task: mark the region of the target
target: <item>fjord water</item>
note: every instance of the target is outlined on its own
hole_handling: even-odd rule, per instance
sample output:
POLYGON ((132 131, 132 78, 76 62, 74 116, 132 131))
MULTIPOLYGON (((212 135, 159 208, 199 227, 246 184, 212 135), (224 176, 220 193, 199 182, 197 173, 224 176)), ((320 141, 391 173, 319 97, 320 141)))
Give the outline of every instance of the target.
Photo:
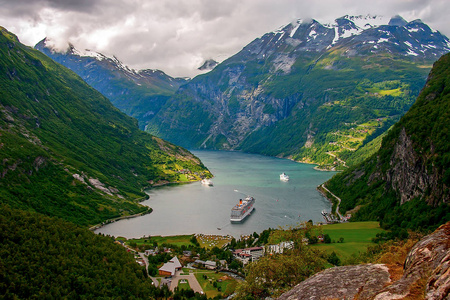
POLYGON ((150 214, 109 224, 97 230, 96 232, 116 236, 123 236, 129 238, 153 235, 173 235, 197 233, 229 235, 237 237, 243 234, 259 233, 268 228, 275 228, 292 225, 305 221, 312 220, 316 223, 323 221, 321 210, 331 210, 331 203, 319 194, 316 187, 330 178, 335 172, 322 172, 313 169, 313 165, 297 163, 289 160, 237 152, 215 151, 205 151, 192 151, 209 169, 214 175, 212 187, 204 186, 199 182, 179 185, 165 186, 154 188, 147 191, 151 198, 142 203, 153 208, 153 212, 150 214), (233 223, 229 221, 231 209, 238 201, 247 195, 251 195, 256 199, 254 212, 242 223, 233 223), (291 177, 289 182, 280 181, 279 176, 283 171, 291 177))

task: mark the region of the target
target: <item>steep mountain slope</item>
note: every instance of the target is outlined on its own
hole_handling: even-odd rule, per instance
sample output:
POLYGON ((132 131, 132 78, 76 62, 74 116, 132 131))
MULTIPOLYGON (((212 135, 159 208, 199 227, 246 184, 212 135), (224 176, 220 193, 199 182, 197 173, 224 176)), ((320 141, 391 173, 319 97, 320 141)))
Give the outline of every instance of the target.
POLYGON ((0 154, 0 203, 6 203, 13 207, 60 217, 82 225, 98 223, 112 217, 146 211, 148 209, 135 202, 146 195, 141 190, 155 182, 198 179, 202 176, 211 176, 199 160, 186 150, 143 132, 138 129, 136 120, 120 112, 103 96, 85 83, 76 74, 56 63, 40 52, 22 45, 15 36, 4 28, 0 28, 0 154), (181 174, 180 169, 189 169, 192 174, 181 174))
POLYGON ((82 51, 78 50, 70 44, 66 52, 55 51, 52 47, 47 45, 48 41, 45 39, 36 44, 35 49, 39 50, 54 60, 75 72, 89 84, 96 89, 106 97, 118 108, 123 112, 139 120, 140 129, 144 129, 145 125, 159 110, 169 97, 175 93, 179 86, 187 82, 187 80, 182 78, 173 78, 158 70, 153 70, 149 69, 136 71, 131 69, 126 66, 115 57, 108 57, 100 53, 88 50, 82 51))
POLYGON ((389 228, 396 227, 416 229, 434 228, 438 225, 450 220, 450 135, 449 131, 450 117, 450 53, 442 57, 432 68, 426 84, 413 106, 387 134, 379 151, 369 159, 355 167, 333 177, 326 185, 332 192, 342 199, 340 209, 342 213, 354 208, 360 208, 351 218, 357 220, 376 219, 381 221, 382 225, 389 228))
POLYGON ((358 17, 346 16, 336 20, 335 24, 322 24, 314 20, 306 21, 299 20, 255 40, 238 53, 217 66, 209 73, 198 76, 180 88, 149 123, 148 131, 178 144, 193 148, 236 149, 270 155, 288 157, 301 161, 327 164, 334 166, 342 163, 339 157, 341 151, 348 150, 353 151, 362 145, 369 136, 371 140, 381 134, 403 115, 412 104, 424 82, 433 62, 444 53, 450 50, 449 40, 419 20, 407 23, 399 16, 389 20, 378 17, 358 17))

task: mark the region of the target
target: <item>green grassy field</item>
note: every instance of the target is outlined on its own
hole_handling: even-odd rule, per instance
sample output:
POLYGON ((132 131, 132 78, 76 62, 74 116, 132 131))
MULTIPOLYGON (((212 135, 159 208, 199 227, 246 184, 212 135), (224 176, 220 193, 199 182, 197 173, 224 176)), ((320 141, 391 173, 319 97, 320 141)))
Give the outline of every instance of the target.
POLYGON ((182 283, 178 282, 178 288, 181 290, 182 289, 186 290, 191 288, 188 282, 182 283))
POLYGON ((344 223, 325 225, 321 227, 324 234, 328 234, 333 242, 329 244, 316 244, 311 246, 320 250, 324 250, 328 253, 335 251, 340 258, 343 259, 349 258, 351 255, 366 251, 368 246, 374 243, 371 241, 377 234, 385 230, 380 228, 378 222, 350 222, 348 223, 344 223), (344 239, 343 243, 338 243, 338 241, 341 237, 344 239))
POLYGON ((228 276, 222 273, 216 273, 213 271, 196 271, 195 276, 203 290, 208 298, 213 298, 220 294, 226 296, 232 294, 236 288, 238 282, 233 278, 228 276), (217 287, 221 288, 220 293, 217 288, 213 286, 214 281, 219 281, 217 280, 221 280, 221 282, 217 282, 217 287), (207 279, 204 278, 203 275, 207 275, 207 279))
POLYGON ((177 235, 175 236, 155 236, 147 237, 136 239, 127 239, 122 237, 118 237, 117 240, 124 240, 128 244, 131 242, 135 242, 137 246, 144 244, 150 245, 154 242, 158 242, 158 245, 166 244, 170 244, 178 246, 186 245, 184 246, 193 245, 190 241, 193 235, 177 235))

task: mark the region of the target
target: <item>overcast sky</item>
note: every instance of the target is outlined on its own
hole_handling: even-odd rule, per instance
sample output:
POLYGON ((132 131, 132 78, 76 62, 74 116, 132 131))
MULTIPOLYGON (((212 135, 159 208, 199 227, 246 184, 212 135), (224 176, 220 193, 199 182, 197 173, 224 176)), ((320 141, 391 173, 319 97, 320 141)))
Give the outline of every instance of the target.
POLYGON ((33 46, 47 36, 60 49, 66 48, 69 41, 79 49, 89 49, 109 55, 114 55, 127 65, 136 69, 160 69, 172 76, 193 76, 197 74, 196 70, 205 60, 210 58, 221 61, 239 51, 247 44, 256 38, 300 18, 309 18, 329 22, 344 15, 381 15, 390 17, 399 14, 408 21, 420 18, 431 27, 450 37, 450 1, 445 0, 262 0, 0 0, 0 25, 17 35, 23 44, 33 46))

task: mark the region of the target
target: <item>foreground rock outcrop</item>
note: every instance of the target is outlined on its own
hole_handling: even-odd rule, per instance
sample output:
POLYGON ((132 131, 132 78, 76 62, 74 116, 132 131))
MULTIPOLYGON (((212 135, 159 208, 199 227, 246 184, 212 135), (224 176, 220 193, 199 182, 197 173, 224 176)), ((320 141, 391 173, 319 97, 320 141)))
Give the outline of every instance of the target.
POLYGON ((430 299, 435 300, 450 299, 450 221, 440 227, 433 233, 420 240, 410 251, 405 261, 403 277, 392 283, 388 267, 383 264, 371 264, 330 268, 315 275, 299 284, 295 287, 278 298, 280 300, 321 299, 373 299, 377 300, 392 299, 401 299, 407 297, 413 297, 417 299, 430 299))

